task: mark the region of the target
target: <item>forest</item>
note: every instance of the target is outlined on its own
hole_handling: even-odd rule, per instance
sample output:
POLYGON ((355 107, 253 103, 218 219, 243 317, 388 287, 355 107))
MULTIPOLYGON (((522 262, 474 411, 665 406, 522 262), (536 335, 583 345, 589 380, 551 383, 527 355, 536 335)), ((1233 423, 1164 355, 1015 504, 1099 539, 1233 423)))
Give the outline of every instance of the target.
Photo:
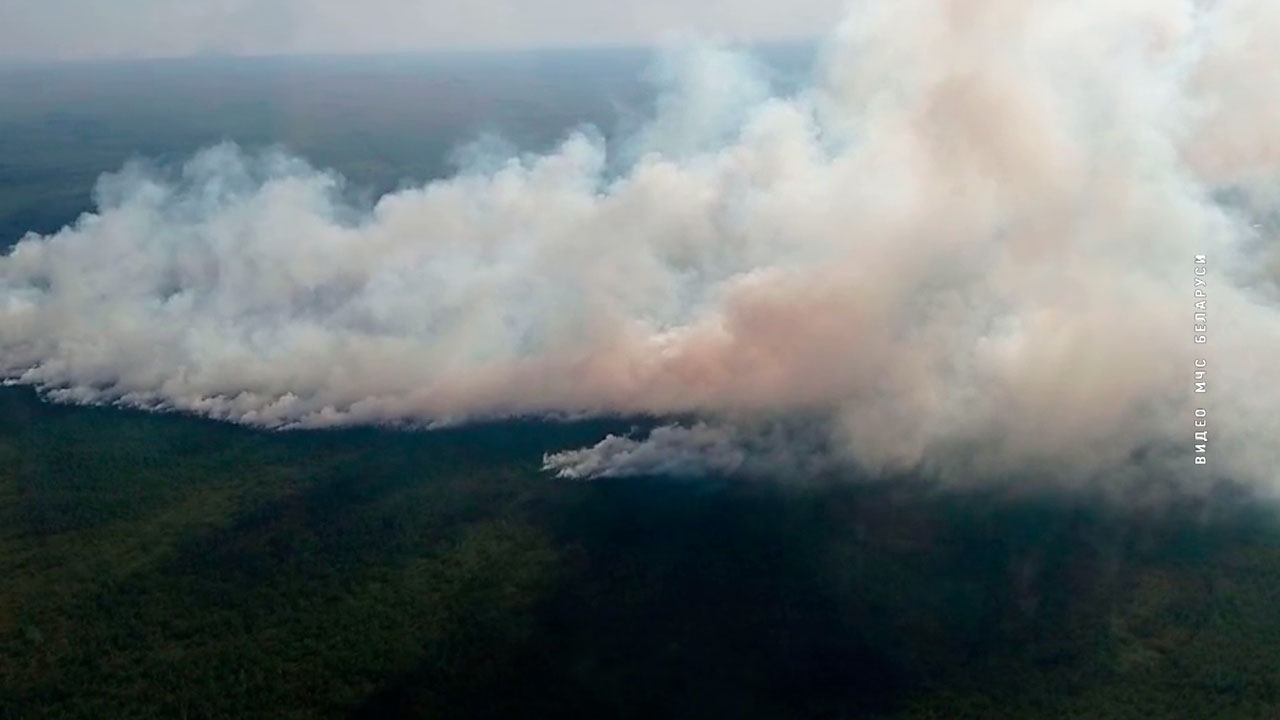
POLYGON ((1280 712, 1280 546, 1273 507, 1229 487, 1199 498, 1150 492, 1145 503, 1073 490, 940 488, 916 478, 638 478, 586 482, 557 479, 540 471, 541 454, 645 423, 641 419, 571 423, 517 421, 427 432, 373 429, 269 433, 184 416, 44 404, 29 389, 5 388, 0 400, 0 718, 416 717, 1259 718, 1280 712))

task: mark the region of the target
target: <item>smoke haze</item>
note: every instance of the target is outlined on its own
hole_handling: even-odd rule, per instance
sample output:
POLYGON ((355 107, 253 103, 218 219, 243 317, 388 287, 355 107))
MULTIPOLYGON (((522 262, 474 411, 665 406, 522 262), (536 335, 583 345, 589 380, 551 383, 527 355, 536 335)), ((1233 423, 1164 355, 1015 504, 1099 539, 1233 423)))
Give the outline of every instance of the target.
POLYGON ((507 50, 543 47, 653 43, 673 31, 712 33, 749 41, 813 38, 839 17, 842 0, 794 0, 784 6, 762 0, 705 0, 696 4, 674 0, 617 0, 607 3, 584 0, 471 0, 461 3, 432 0, 365 0, 358 4, 337 0, 187 0, 177 3, 160 0, 119 0, 109 3, 80 0, 10 0, 0 5, 0 57, 79 59, 134 57, 183 57, 195 55, 250 55, 414 52, 428 50, 507 50))
POLYGON ((1280 217, 1280 6, 1267 2, 910 0, 856 3, 829 39, 809 88, 778 97, 750 60, 720 47, 680 52, 661 74, 670 83, 649 126, 614 147, 584 128, 547 155, 480 159, 453 177, 382 196, 371 209, 343 202, 343 179, 281 153, 248 154, 229 144, 201 151, 175 175, 135 164, 100 180, 96 211, 52 236, 29 235, 0 260, 0 374, 63 401, 181 410, 269 428, 405 422, 426 424, 515 415, 698 414, 714 421, 550 457, 547 468, 573 478, 694 467, 731 472, 747 462, 735 424, 803 414, 824 417, 823 437, 844 456, 876 471, 920 467, 955 476, 1031 472, 1088 478, 1155 461, 1191 473, 1192 408, 1209 408, 1212 458, 1204 478, 1229 476, 1267 488, 1275 486, 1280 316, 1277 305, 1280 217), (1193 256, 1208 256, 1208 345, 1193 344, 1193 256), (1194 357, 1208 358, 1209 393, 1191 393, 1194 357))

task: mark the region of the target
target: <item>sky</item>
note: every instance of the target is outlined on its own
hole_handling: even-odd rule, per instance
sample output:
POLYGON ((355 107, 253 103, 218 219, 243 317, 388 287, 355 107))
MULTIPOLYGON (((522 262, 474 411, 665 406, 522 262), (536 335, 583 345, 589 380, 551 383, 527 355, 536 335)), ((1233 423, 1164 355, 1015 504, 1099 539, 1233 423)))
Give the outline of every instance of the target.
POLYGON ((499 49, 653 43, 670 34, 693 32, 743 41, 804 38, 819 35, 840 19, 845 0, 793 0, 784 4, 762 0, 610 0, 470 0, 461 3, 438 0, 367 0, 357 3, 340 0, 6 0, 0 4, 0 57, 27 59, 77 59, 219 55, 363 53, 471 49, 499 49))

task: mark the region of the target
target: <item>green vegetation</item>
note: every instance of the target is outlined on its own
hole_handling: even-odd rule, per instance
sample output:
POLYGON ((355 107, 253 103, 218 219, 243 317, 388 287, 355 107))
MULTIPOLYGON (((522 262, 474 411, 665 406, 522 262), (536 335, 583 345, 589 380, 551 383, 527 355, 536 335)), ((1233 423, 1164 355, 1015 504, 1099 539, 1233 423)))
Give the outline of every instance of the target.
POLYGON ((318 710, 351 707, 396 672, 424 661, 452 682, 473 682, 504 649, 531 633, 531 609, 554 581, 557 557, 550 540, 514 507, 523 493, 510 468, 490 463, 483 478, 469 476, 475 450, 452 445, 443 435, 415 448, 412 435, 390 434, 371 444, 361 434, 270 436, 188 419, 43 406, 22 390, 5 390, 1 395, 3 465, 0 572, 6 580, 0 616, 0 693, 5 711, 16 716, 159 717, 311 716, 318 710))
POLYGON ((0 390, 0 718, 339 717, 503 717, 1258 718, 1280 713, 1280 545, 1268 508, 1228 494, 1134 509, 1070 493, 1024 496, 932 491, 906 480, 880 484, 639 480, 583 483, 550 479, 537 470, 542 451, 578 445, 627 425, 510 423, 427 433, 366 430, 272 434, 179 416, 43 404, 25 389, 0 390))

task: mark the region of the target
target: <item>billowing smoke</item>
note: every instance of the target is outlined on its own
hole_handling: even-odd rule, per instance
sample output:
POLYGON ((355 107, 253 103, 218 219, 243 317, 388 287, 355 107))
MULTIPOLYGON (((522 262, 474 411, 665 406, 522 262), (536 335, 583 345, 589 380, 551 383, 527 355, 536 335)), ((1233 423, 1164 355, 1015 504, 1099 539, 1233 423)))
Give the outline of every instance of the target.
MULTIPOLYGON (((182 410, 270 428, 394 422, 429 423, 508 415, 695 414, 710 418, 827 417, 828 438, 848 457, 871 469, 914 467, 974 475, 1036 471, 1088 477, 1159 457, 1190 473, 1194 408, 1207 408, 1210 458, 1202 477, 1230 476, 1268 486, 1277 479, 1280 385, 1280 251, 1280 5, 1270 0, 871 0, 856 3, 827 44, 810 88, 775 97, 749 61, 719 49, 686 55, 650 126, 614 151, 593 131, 574 132, 552 153, 480 164, 448 179, 386 195, 365 211, 342 202, 342 179, 280 154, 248 155, 229 145, 200 152, 174 177, 133 165, 100 181, 97 212, 50 236, 26 236, 0 263, 0 374, 59 400, 182 410), (1193 257, 1207 256, 1207 344, 1193 344, 1193 257), (1207 359, 1207 393, 1193 394, 1193 359, 1207 359)), ((710 468, 729 471, 743 462, 740 438, 706 436, 714 425, 657 432, 647 441, 614 438, 591 450, 548 458, 548 468, 572 475, 606 475, 688 464, 699 451, 710 468)))

